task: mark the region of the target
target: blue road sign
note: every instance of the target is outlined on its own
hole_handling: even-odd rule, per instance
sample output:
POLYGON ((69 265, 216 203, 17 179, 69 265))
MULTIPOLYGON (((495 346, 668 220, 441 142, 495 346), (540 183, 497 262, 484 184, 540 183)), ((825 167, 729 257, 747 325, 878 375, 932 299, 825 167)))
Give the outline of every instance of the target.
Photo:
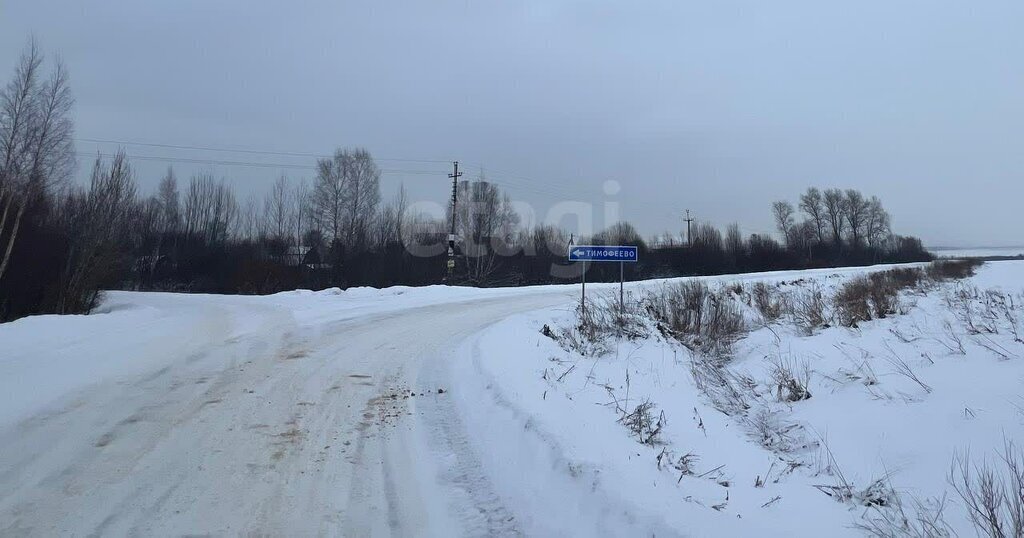
POLYGON ((578 245, 570 247, 569 252, 569 261, 619 262, 638 262, 638 252, 636 246, 602 246, 578 245))

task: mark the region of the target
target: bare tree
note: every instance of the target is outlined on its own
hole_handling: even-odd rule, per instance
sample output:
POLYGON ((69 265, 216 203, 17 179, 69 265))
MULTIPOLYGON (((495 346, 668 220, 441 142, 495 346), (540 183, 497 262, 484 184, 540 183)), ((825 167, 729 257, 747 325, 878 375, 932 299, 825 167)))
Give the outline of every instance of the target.
MULTIPOLYGON (((12 201, 20 196, 27 182, 24 177, 28 167, 27 158, 30 151, 34 117, 35 100, 38 94, 40 71, 43 59, 35 41, 31 40, 22 55, 16 68, 14 77, 0 93, 0 150, 2 158, 0 162, 0 198, 4 203, 3 223, 6 223, 12 201)), ((0 223, 0 235, 5 230, 0 223)))
POLYGON ((402 243, 406 251, 414 256, 421 257, 435 256, 444 253, 447 246, 446 238, 448 231, 448 223, 451 219, 439 219, 427 214, 417 212, 406 215, 402 233, 402 243))
POLYGON ((313 194, 313 202, 319 217, 331 239, 342 243, 354 253, 366 249, 370 223, 375 216, 380 200, 379 180, 380 171, 369 152, 364 149, 350 150, 337 150, 331 159, 320 159, 317 166, 318 175, 313 194))
POLYGON ((714 252, 724 252, 724 244, 721 232, 712 224, 704 222, 705 223, 694 223, 693 230, 692 245, 694 249, 702 249, 714 252))
POLYGON ((317 177, 312 196, 313 210, 320 226, 331 239, 342 239, 345 221, 346 201, 345 167, 347 161, 340 150, 330 159, 320 159, 317 163, 317 177))
POLYGON ((304 238, 307 231, 315 229, 317 220, 311 201, 312 197, 308 187, 303 179, 295 185, 292 195, 292 202, 293 206, 292 213, 293 218, 292 225, 295 244, 302 246, 304 243, 304 238))
POLYGON ((891 234, 890 221, 890 216, 883 207, 880 199, 873 195, 868 202, 867 215, 865 225, 865 237, 869 245, 873 247, 878 247, 884 244, 888 239, 891 234))
POLYGON ((376 219, 376 227, 375 240, 377 248, 382 251, 393 245, 400 244, 402 237, 402 229, 408 205, 407 194, 403 185, 399 189, 394 198, 383 207, 376 219))
POLYGON ((158 187, 157 198, 160 204, 161 213, 160 224, 160 231, 165 234, 172 234, 180 231, 181 221, 180 196, 173 168, 168 167, 167 173, 161 180, 158 187))
POLYGON ((844 232, 846 222, 845 213, 846 206, 845 197, 842 191, 838 189, 826 189, 823 194, 823 202, 826 220, 831 230, 831 235, 833 243, 837 246, 841 245, 843 230, 844 232))
POLYGON ((381 198, 379 185, 380 171, 369 152, 364 149, 357 149, 351 153, 351 164, 347 181, 348 191, 348 207, 347 211, 348 221, 346 232, 346 244, 350 245, 355 253, 367 249, 369 225, 377 211, 381 198))
POLYGON ((122 244, 129 228, 127 224, 136 200, 136 188, 133 175, 124 152, 120 150, 107 168, 98 157, 93 168, 88 193, 74 192, 69 195, 62 217, 70 219, 66 227, 71 233, 69 251, 66 256, 57 298, 57 312, 62 313, 88 311, 95 305, 98 295, 98 288, 116 265, 117 246, 122 244))
POLYGON ((655 234, 649 242, 649 246, 656 248, 671 248, 675 246, 676 242, 676 238, 674 233, 667 230, 659 234, 655 234))
MULTIPOLYGON (((497 268, 497 254, 507 253, 515 227, 519 224, 520 218, 507 194, 502 194, 495 184, 489 183, 481 172, 479 181, 463 181, 457 185, 458 204, 456 214, 456 229, 460 239, 463 253, 467 259, 468 278, 480 282, 486 282, 497 268)), ((452 208, 449 204, 447 218, 450 219, 452 208)))
POLYGON ((33 124, 32 136, 30 144, 29 189, 30 194, 35 195, 64 185, 73 171, 75 163, 73 142, 74 126, 70 116, 74 103, 74 99, 70 89, 68 72, 62 60, 58 58, 51 76, 42 86, 37 99, 36 111, 37 115, 33 124))
POLYGON ((793 226, 791 236, 792 243, 791 248, 801 252, 806 251, 807 258, 811 258, 811 249, 817 239, 816 226, 813 219, 807 219, 793 226))
POLYGON ((234 229, 234 225, 238 215, 238 206, 232 190, 223 182, 215 181, 211 175, 203 173, 192 177, 185 200, 184 215, 185 232, 188 236, 200 239, 209 245, 221 244, 228 239, 229 232, 234 229))
POLYGON ((164 239, 163 234, 163 213, 161 201, 157 195, 147 197, 132 208, 128 227, 131 232, 131 244, 132 250, 139 251, 152 247, 152 255, 138 261, 137 269, 146 269, 151 277, 155 272, 159 260, 164 239))
POLYGON ((727 254, 734 264, 741 258, 746 255, 746 246, 738 223, 732 223, 727 226, 724 242, 724 247, 727 254))
POLYGON ((176 235, 181 227, 181 221, 180 198, 177 185, 177 181, 172 168, 168 167, 167 172, 158 185, 157 194, 146 201, 146 220, 152 217, 153 228, 150 232, 150 236, 153 237, 153 252, 149 259, 149 274, 152 279, 162 254, 164 244, 169 234, 174 236, 175 246, 177 239, 176 235))
POLYGON ((594 244, 636 246, 643 245, 643 241, 639 233, 632 224, 624 221, 620 221, 613 224, 606 229, 594 235, 590 241, 594 244))
POLYGON ((814 228, 816 238, 819 243, 824 243, 824 233, 827 217, 822 195, 820 190, 814 187, 809 187, 805 193, 800 196, 799 208, 806 214, 812 223, 814 228))
POLYGON ((870 202, 858 191, 854 189, 847 189, 845 193, 844 203, 844 212, 850 233, 851 245, 855 247, 859 246, 864 235, 866 222, 868 218, 869 208, 870 202))
POLYGON ((775 201, 772 206, 772 212, 776 225, 787 245, 793 248, 793 228, 795 224, 794 215, 795 211, 792 204, 787 201, 775 201))
POLYGON ((129 208, 129 214, 127 218, 127 243, 121 247, 125 247, 134 252, 143 250, 159 243, 160 207, 159 201, 155 195, 140 199, 129 208))
POLYGON ((563 230, 554 226, 548 225, 538 225, 527 233, 529 237, 524 243, 524 249, 527 254, 533 255, 541 253, 545 253, 556 256, 564 256, 567 251, 568 245, 568 238, 563 230))
POLYGON ((50 194, 52 189, 63 184, 74 168, 73 125, 70 115, 74 100, 70 90, 67 71, 59 58, 49 79, 40 83, 42 55, 33 39, 23 53, 15 72, 15 77, 0 93, 0 203, 0 241, 1 246, 5 243, 0 260, 0 280, 6 271, 27 208, 32 199, 50 194))
POLYGON ((262 227, 266 233, 270 235, 273 240, 283 243, 287 242, 291 235, 294 206, 292 199, 293 193, 289 188, 287 176, 282 175, 276 181, 264 201, 263 212, 264 223, 262 227))
POLYGON ((235 222, 234 236, 243 240, 258 241, 266 237, 268 233, 269 227, 264 209, 266 200, 261 201, 257 193, 250 193, 245 202, 241 207, 238 213, 238 217, 235 222))

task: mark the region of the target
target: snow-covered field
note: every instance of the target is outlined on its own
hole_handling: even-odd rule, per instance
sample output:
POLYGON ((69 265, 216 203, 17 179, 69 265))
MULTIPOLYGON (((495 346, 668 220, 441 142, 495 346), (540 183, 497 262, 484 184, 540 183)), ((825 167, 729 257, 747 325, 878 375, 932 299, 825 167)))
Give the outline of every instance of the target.
MULTIPOLYGON (((903 292, 898 314, 862 323, 856 328, 819 328, 809 335, 784 319, 762 325, 753 307, 744 313, 755 329, 736 343, 725 371, 739 381, 748 409, 726 415, 696 386, 690 369, 694 354, 674 339, 653 332, 637 338, 611 339, 607 353, 587 357, 542 334, 545 324, 555 332, 576 323, 575 308, 564 306, 507 319, 468 340, 451 366, 464 381, 454 392, 470 425, 495 487, 521 510, 523 528, 532 535, 863 536, 861 525, 889 530, 905 514, 914 530, 923 527, 916 517, 934 518, 940 505, 944 531, 959 536, 974 536, 967 510, 949 482, 954 458, 994 461, 1006 441, 1024 439, 1024 344, 1014 333, 1024 329, 1019 319, 993 319, 991 328, 972 332, 963 314, 947 304, 958 291, 995 289, 1013 295, 1015 313, 1023 317, 1024 262, 991 262, 963 284, 942 283, 924 292, 903 292), (663 426, 655 442, 644 444, 621 423, 624 414, 649 401, 654 427, 663 426), (789 368, 798 380, 806 374, 809 399, 794 399, 772 379, 779 365, 789 368)), ((765 279, 785 294, 819 285, 827 296, 856 272, 842 271, 715 279, 750 289, 751 280, 765 279)), ((981 323, 981 298, 971 302, 974 324, 981 323)), ((634 299, 646 292, 634 288, 634 299)))
MULTIPOLYGON (((954 456, 994 459, 1004 443, 1024 434, 1024 344, 1015 338, 1016 318, 989 319, 995 289, 1016 298, 1007 312, 1021 313, 1024 262, 991 262, 963 283, 947 282, 901 293, 898 313, 850 327, 797 328, 787 315, 767 322, 749 302, 758 281, 781 297, 819 290, 826 299, 849 280, 887 267, 769 273, 699 279, 736 299, 748 327, 714 371, 693 369, 709 356, 659 330, 639 309, 632 337, 607 337, 574 350, 560 332, 575 325, 578 285, 486 290, 444 287, 297 291, 262 298, 111 292, 95 316, 36 316, 0 326, 0 535, 281 535, 782 536, 864 535, 856 526, 889 517, 900 502, 911 520, 945 498, 944 523, 961 536, 975 534, 949 479, 954 456), (739 400, 708 397, 709 371, 738 387, 739 400), (649 401, 650 429, 631 432, 623 417, 649 401), (810 398, 776 382, 782 370, 805 382, 810 398)), ((682 280, 626 284, 629 301, 634 304, 682 280)), ((587 294, 617 296, 618 284, 594 284, 587 294)))

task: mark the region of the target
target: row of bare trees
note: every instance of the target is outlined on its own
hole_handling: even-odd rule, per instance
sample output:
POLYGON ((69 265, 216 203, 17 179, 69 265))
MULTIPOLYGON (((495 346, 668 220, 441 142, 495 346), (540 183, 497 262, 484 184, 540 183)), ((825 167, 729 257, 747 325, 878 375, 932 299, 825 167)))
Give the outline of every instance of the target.
POLYGON ((811 186, 801 195, 796 209, 790 201, 778 201, 772 204, 772 212, 777 227, 789 248, 805 252, 817 246, 829 245, 835 250, 846 248, 853 250, 865 248, 882 248, 892 237, 889 213, 885 210, 880 199, 875 196, 867 197, 858 190, 830 188, 823 191, 811 186), (798 221, 797 207, 804 218, 798 221))
POLYGON ((398 242, 401 234, 401 223, 408 205, 404 189, 400 189, 394 200, 381 207, 379 184, 380 172, 370 154, 364 149, 338 150, 333 158, 318 160, 318 175, 311 189, 304 181, 293 182, 282 174, 263 197, 253 194, 241 204, 229 183, 204 172, 193 176, 181 193, 173 167, 162 178, 156 193, 143 200, 139 225, 152 244, 154 257, 165 251, 168 238, 223 247, 229 241, 267 243, 276 255, 291 246, 314 246, 327 249, 345 248, 354 253, 398 242))

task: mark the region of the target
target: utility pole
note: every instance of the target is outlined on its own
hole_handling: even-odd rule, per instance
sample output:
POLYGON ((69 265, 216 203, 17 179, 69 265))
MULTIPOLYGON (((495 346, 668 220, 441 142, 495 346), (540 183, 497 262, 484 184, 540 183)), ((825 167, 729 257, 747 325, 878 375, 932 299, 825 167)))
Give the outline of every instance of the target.
MULTIPOLYGON (((585 281, 586 261, 581 262, 582 263, 581 282, 582 288, 580 308, 581 308, 581 319, 586 320, 585 290, 586 279, 585 281)), ((571 257, 570 253, 574 244, 574 234, 571 234, 567 247, 567 259, 571 257)))
POLYGON ((690 211, 688 208, 686 211, 686 217, 684 220, 687 225, 687 248, 692 247, 691 232, 691 223, 695 220, 690 217, 690 211))
POLYGON ((457 187, 459 178, 463 175, 458 169, 458 161, 453 161, 454 172, 447 176, 452 179, 451 220, 451 224, 450 233, 448 237, 447 280, 450 281, 455 266, 454 251, 456 232, 457 187))

